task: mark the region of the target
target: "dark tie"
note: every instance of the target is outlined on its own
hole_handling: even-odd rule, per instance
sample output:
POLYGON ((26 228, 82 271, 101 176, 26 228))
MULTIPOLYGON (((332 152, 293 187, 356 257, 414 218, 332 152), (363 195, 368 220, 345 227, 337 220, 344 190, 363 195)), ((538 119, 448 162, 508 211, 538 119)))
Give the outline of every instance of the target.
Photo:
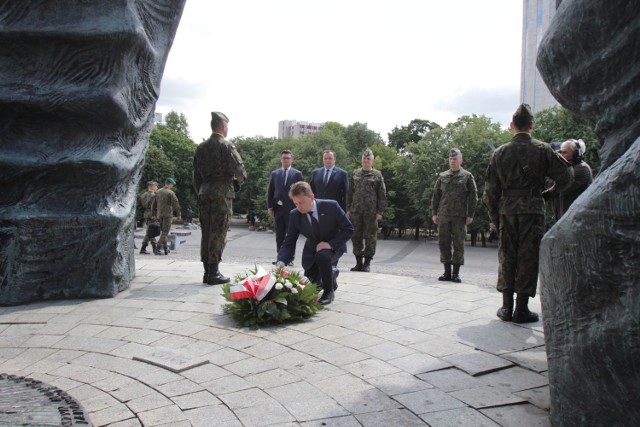
POLYGON ((320 229, 318 220, 317 220, 313 214, 313 212, 310 212, 307 214, 311 223, 314 234, 316 234, 316 236, 319 236, 320 229))
POLYGON ((288 169, 284 169, 283 172, 283 186, 285 186, 286 188, 287 178, 288 169))
POLYGON ((330 174, 330 169, 325 169, 324 184, 326 186, 328 182, 330 174))

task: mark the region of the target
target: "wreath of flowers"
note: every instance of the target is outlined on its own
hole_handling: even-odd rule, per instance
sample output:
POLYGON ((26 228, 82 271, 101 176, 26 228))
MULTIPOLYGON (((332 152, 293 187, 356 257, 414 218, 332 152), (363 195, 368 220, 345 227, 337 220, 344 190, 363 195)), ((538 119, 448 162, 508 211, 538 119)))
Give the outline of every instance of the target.
POLYGON ((259 326, 294 321, 301 321, 309 318, 324 307, 318 302, 319 289, 305 277, 298 273, 289 271, 283 268, 278 268, 274 271, 268 272, 261 267, 256 267, 249 275, 236 277, 235 283, 229 283, 222 286, 223 296, 229 303, 224 305, 224 312, 232 316, 240 326, 255 328, 259 326))

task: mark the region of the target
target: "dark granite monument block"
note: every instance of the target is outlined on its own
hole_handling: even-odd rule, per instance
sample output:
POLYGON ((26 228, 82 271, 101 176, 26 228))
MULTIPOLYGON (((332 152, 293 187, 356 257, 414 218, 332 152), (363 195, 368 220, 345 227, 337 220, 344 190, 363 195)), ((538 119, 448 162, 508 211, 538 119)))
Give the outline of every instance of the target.
POLYGON ((594 181, 556 225, 544 236, 540 252, 540 279, 550 386, 552 424, 558 426, 640 426, 640 82, 640 2, 625 0, 562 0, 551 27, 540 45, 538 67, 552 93, 561 104, 589 121, 602 143, 600 154, 603 169, 594 181))
POLYGON ((109 297, 127 288, 134 275, 133 254, 133 230, 135 195, 141 174, 163 70, 186 0, 105 0, 88 2, 81 0, 51 1, 0 1, 0 186, 0 304, 17 304, 40 299, 86 297, 109 297))

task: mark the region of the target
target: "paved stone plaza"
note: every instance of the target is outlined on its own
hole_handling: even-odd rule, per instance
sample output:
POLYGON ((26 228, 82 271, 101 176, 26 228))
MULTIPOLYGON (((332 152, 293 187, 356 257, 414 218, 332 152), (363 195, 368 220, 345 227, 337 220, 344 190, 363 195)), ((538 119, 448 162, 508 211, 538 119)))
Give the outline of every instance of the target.
MULTIPOLYGON (((130 289, 111 299, 50 301, 14 307, 0 307, 0 372, 33 378, 64 390, 83 406, 95 426, 435 426, 549 426, 549 392, 542 322, 524 326, 501 322, 494 316, 502 297, 493 289, 472 285, 473 277, 467 274, 459 284, 373 273, 354 273, 343 267, 335 302, 305 323, 252 330, 240 329, 221 311, 224 300, 219 286, 203 286, 201 263, 162 257, 136 255, 136 277, 130 289)), ((254 265, 221 264, 226 275, 241 274, 254 265)), ((539 297, 531 303, 532 310, 540 312, 539 297)))

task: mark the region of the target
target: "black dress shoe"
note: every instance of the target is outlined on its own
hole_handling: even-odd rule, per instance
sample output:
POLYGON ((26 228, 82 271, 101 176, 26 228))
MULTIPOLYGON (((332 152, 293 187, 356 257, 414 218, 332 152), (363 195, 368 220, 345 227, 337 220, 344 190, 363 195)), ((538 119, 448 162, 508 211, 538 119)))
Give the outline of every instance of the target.
POLYGON ((323 294, 319 301, 319 303, 323 305, 327 305, 331 303, 334 299, 334 292, 328 292, 330 293, 324 292, 323 293, 323 294))

